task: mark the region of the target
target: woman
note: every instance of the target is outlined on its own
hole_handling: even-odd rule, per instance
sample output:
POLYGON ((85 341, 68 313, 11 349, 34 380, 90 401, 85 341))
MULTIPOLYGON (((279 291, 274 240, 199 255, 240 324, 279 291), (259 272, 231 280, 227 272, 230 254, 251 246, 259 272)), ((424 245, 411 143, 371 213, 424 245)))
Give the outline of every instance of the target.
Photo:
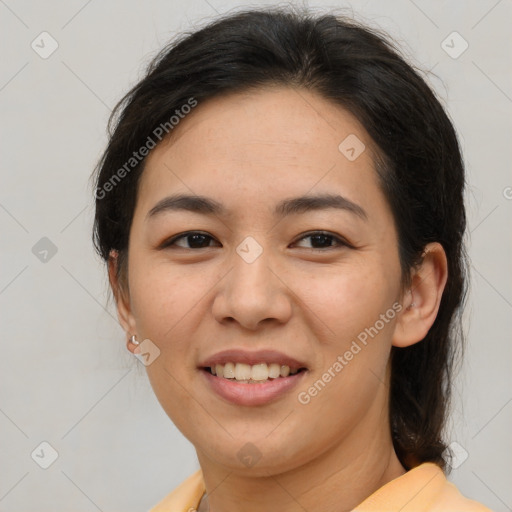
POLYGON ((464 170, 456 134, 444 110, 428 86, 383 35, 340 17, 279 8, 232 13, 162 49, 145 76, 116 107, 115 127, 96 174, 95 245, 106 263, 128 349, 146 365, 150 382, 165 412, 195 447, 201 468, 156 506, 152 512, 197 510, 214 512, 275 510, 285 511, 480 511, 489 509, 465 497, 444 476, 451 459, 442 435, 447 412, 453 359, 461 342, 457 329, 465 292, 464 210, 464 170))

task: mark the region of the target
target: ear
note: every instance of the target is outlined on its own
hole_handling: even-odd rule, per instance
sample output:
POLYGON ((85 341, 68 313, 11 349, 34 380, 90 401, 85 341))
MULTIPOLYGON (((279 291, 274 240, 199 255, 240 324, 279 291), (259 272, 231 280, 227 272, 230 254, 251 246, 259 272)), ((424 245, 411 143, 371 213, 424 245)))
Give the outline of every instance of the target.
POLYGON ((413 271, 410 290, 401 300, 404 307, 398 316, 392 340, 392 346, 403 347, 409 346, 424 339, 434 322, 437 315, 448 275, 446 254, 441 244, 437 242, 426 244, 421 263, 413 271))
POLYGON ((115 299, 118 317, 119 321, 127 336, 127 349, 132 352, 133 352, 136 347, 130 340, 132 335, 136 335, 137 332, 135 319, 131 311, 129 292, 127 288, 127 284, 123 285, 118 278, 119 255, 117 250, 111 250, 109 254, 108 265, 108 273, 110 285, 115 299))

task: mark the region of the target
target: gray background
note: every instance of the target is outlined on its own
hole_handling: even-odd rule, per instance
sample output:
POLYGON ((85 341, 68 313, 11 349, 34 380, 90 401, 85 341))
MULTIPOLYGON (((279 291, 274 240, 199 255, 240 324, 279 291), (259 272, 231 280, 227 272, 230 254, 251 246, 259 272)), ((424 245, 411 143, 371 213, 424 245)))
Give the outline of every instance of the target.
MULTIPOLYGON (((143 365, 129 354, 112 304, 107 303, 107 280, 103 266, 93 252, 90 237, 93 209, 89 176, 106 142, 105 126, 112 106, 140 78, 151 57, 177 32, 204 25, 218 14, 243 6, 266 4, 220 0, 158 1, 81 0, 39 2, 0 0, 1 65, 0 69, 1 153, 0 221, 1 225, 0 303, 2 351, 0 361, 0 511, 146 511, 198 467, 194 451, 162 411, 149 386, 143 365), (49 51, 51 41, 38 36, 45 30, 58 42, 58 49, 45 60, 31 48, 32 41, 49 51), (46 440, 59 454, 48 470, 36 464, 50 461, 50 449, 38 446, 46 440)), ((510 164, 512 105, 510 23, 512 16, 512 0, 451 1, 397 0, 390 1, 310 2, 309 6, 344 7, 362 20, 391 32, 414 63, 437 74, 430 78, 460 132, 468 173, 469 252, 472 260, 471 292, 465 317, 468 336, 467 358, 457 383, 450 439, 464 448, 450 477, 464 493, 498 511, 512 510, 512 460, 511 310, 512 306, 510 225, 512 204, 510 164), (457 36, 446 39, 455 30, 470 46, 456 59, 465 42, 457 36)))

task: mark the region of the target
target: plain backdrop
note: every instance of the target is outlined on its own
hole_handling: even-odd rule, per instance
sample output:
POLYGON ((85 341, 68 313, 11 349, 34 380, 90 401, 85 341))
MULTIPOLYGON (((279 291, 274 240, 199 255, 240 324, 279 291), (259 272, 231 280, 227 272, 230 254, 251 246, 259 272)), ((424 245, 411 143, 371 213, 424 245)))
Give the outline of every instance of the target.
MULTIPOLYGON (((0 0, 1 64, 0 68, 1 152, 0 221, 1 225, 0 302, 1 328, 0 387, 0 511, 141 511, 149 509, 198 467, 193 447, 183 438, 160 407, 150 388, 143 365, 126 351, 124 334, 118 325, 113 304, 107 301, 106 271, 91 247, 92 193, 89 177, 106 143, 106 123, 112 108, 125 92, 141 78, 151 57, 180 31, 196 29, 226 11, 273 2, 250 3, 222 0, 152 1, 89 0, 47 1, 0 0)), ((463 493, 498 511, 512 510, 512 350, 511 221, 512 47, 510 43, 511 0, 409 0, 341 1, 328 3, 310 2, 317 10, 345 7, 348 14, 391 33, 415 65, 432 72, 430 80, 457 127, 468 168, 469 253, 471 258, 471 287, 465 319, 468 341, 466 359, 457 382, 449 439, 459 451, 458 462, 450 477, 463 493)))

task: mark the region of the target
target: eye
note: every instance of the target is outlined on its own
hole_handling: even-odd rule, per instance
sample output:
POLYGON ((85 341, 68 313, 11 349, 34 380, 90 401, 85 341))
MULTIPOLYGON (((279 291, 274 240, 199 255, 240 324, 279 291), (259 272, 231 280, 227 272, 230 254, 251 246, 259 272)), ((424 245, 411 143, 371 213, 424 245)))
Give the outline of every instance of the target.
MULTIPOLYGON (((173 246, 185 249, 202 249, 211 247, 210 242, 215 239, 206 233, 195 231, 190 231, 175 236, 165 241, 160 245, 159 249, 169 248, 173 246), (183 242, 178 244, 178 241, 183 242)), ((303 240, 310 239, 313 247, 308 247, 314 250, 333 249, 337 247, 353 247, 347 241, 340 237, 328 232, 320 231, 315 231, 306 234, 299 238, 298 243, 303 240)))
POLYGON ((209 240, 215 240, 211 236, 205 233, 199 232, 190 231, 173 237, 165 241, 161 244, 160 248, 168 248, 172 246, 175 246, 186 249, 194 249, 209 248, 209 240), (177 241, 180 241, 183 240, 185 245, 177 244, 177 241))
POLYGON ((317 245, 320 247, 309 247, 315 249, 332 249, 338 247, 352 247, 347 241, 333 234, 327 232, 321 231, 314 231, 316 232, 311 232, 301 237, 298 241, 306 240, 307 239, 311 239, 312 245, 317 245), (334 242, 335 245, 330 244, 334 242))

